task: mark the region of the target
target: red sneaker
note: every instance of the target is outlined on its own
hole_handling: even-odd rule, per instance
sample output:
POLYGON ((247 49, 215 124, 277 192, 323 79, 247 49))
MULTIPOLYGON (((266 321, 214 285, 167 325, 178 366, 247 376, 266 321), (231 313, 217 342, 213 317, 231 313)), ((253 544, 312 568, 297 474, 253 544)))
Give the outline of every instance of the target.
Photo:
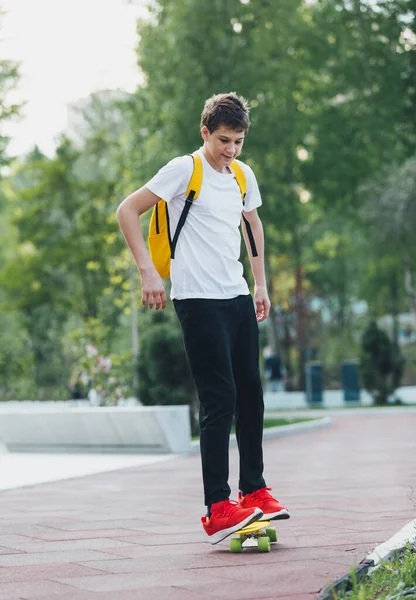
POLYGON ((240 507, 238 503, 230 500, 226 500, 215 503, 211 505, 211 517, 204 516, 200 518, 204 529, 208 535, 212 544, 218 543, 234 532, 261 518, 263 513, 260 509, 256 507, 244 508, 240 507))
POLYGON ((263 488, 251 493, 247 494, 243 497, 240 491, 238 495, 238 501, 241 508, 249 508, 258 507, 263 513, 262 520, 269 520, 288 519, 290 516, 288 509, 282 506, 269 492, 272 488, 263 488))

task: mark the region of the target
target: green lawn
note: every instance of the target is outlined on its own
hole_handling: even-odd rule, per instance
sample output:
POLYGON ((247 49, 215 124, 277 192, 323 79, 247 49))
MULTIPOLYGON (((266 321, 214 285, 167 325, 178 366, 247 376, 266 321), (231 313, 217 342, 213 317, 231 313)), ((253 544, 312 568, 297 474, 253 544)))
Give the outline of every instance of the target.
POLYGON ((302 422, 304 422, 316 420, 316 418, 309 417, 296 417, 292 418, 264 418, 264 428, 269 428, 271 427, 282 426, 302 422))
MULTIPOLYGON (((288 425, 296 423, 311 421, 316 420, 316 418, 299 417, 297 418, 264 418, 264 428, 268 428, 280 426, 288 425)), ((193 436, 191 440, 198 440, 200 436, 193 436)), ((235 429, 236 428, 232 427, 232 433, 235 433, 235 429)))

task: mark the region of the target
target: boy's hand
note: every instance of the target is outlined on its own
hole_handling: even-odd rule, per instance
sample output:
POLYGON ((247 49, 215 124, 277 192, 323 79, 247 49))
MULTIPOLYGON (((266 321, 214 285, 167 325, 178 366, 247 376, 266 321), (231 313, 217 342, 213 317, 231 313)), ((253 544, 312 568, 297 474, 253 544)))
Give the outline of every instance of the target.
POLYGON ((264 321, 268 317, 270 309, 271 304, 268 295, 266 286, 257 286, 256 284, 255 288, 254 299, 256 306, 256 316, 257 322, 264 321))
POLYGON ((142 304, 150 309, 151 309, 155 306, 155 310, 165 309, 166 305, 166 295, 162 279, 155 268, 147 270, 142 270, 141 273, 142 300, 142 304))

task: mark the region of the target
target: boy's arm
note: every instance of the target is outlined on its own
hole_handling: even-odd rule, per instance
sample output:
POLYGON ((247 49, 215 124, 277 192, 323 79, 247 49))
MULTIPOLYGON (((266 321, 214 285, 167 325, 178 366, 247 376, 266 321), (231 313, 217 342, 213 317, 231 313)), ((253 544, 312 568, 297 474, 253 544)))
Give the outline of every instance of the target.
POLYGON ((166 296, 162 279, 156 269, 150 257, 143 235, 140 220, 140 216, 155 205, 161 199, 144 186, 124 199, 118 208, 116 214, 120 227, 127 244, 131 251, 141 276, 142 300, 142 304, 152 309, 154 305, 157 310, 166 308, 166 296))
POLYGON ((256 317, 258 322, 263 321, 267 318, 270 310, 270 301, 268 296, 264 263, 264 236, 262 224, 256 209, 249 212, 243 212, 243 215, 250 225, 257 251, 258 256, 254 257, 252 255, 251 247, 244 221, 242 218, 242 228, 244 240, 246 245, 253 274, 255 283, 254 298, 256 306, 256 317))

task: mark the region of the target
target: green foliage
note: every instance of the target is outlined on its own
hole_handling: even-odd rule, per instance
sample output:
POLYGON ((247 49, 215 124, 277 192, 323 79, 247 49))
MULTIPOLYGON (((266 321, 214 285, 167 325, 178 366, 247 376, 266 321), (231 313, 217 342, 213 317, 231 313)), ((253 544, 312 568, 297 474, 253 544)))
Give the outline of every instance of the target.
POLYGON ((9 301, 21 313, 21 320, 29 338, 33 354, 36 386, 66 386, 71 376, 70 358, 63 360, 62 340, 69 317, 78 317, 79 323, 91 317, 99 319, 106 328, 110 343, 117 331, 120 312, 126 310, 130 302, 130 288, 129 277, 131 261, 118 230, 115 213, 118 202, 115 194, 121 178, 120 114, 115 110, 113 122, 99 120, 101 114, 98 101, 93 98, 88 116, 91 125, 81 147, 63 136, 53 159, 47 158, 35 148, 28 156, 14 164, 10 175, 0 191, 0 198, 4 198, 3 208, 7 234, 0 244, 0 258, 4 258, 0 275, 0 285, 9 301), (94 110, 98 115, 95 123, 94 110))
POLYGON ((67 139, 63 139, 57 150, 57 157, 51 160, 41 156, 29 156, 13 176, 11 202, 15 205, 14 220, 19 232, 20 242, 19 255, 6 266, 2 283, 14 295, 19 308, 30 311, 35 305, 43 305, 53 300, 54 304, 66 310, 75 310, 85 317, 97 317, 100 309, 99 302, 112 274, 109 262, 113 251, 120 252, 122 247, 117 235, 115 214, 116 203, 111 204, 113 183, 103 182, 97 173, 97 180, 87 182, 76 173, 83 156, 67 139))
MULTIPOLYGON (((4 130, 1 123, 16 117, 22 107, 11 100, 12 92, 17 86, 20 78, 19 69, 19 64, 14 61, 4 59, 0 59, 0 131, 4 130)), ((9 138, 0 132, 0 166, 7 164, 10 160, 6 153, 9 138)), ((0 36, 1 34, 1 21, 4 13, 0 5, 0 36)))
POLYGON ((379 328, 375 322, 371 322, 363 333, 361 354, 360 369, 362 380, 365 387, 373 397, 376 405, 383 405, 387 404, 389 395, 399 386, 401 377, 403 372, 403 361, 399 349, 393 345, 386 333, 379 328))
POLYGON ((411 600, 416 597, 416 547, 415 543, 407 543, 405 547, 400 551, 395 553, 390 560, 380 564, 378 568, 369 575, 368 575, 358 581, 353 574, 352 581, 352 585, 346 590, 333 594, 334 600, 399 600, 403 598, 411 600))
POLYGON ((399 250, 400 255, 404 258, 416 255, 416 246, 414 234, 416 223, 416 156, 413 156, 399 166, 395 165, 379 173, 377 177, 367 183, 362 189, 362 196, 367 194, 368 198, 361 211, 362 219, 371 231, 375 243, 380 247, 399 250))
POLYGON ((361 217, 371 236, 373 248, 377 255, 377 260, 372 262, 373 275, 379 279, 385 274, 390 282, 384 287, 396 308, 397 314, 399 302, 408 310, 413 311, 416 315, 416 287, 414 281, 415 276, 416 244, 414 232, 416 228, 416 157, 413 156, 399 166, 395 165, 383 170, 379 175, 362 188, 362 195, 368 196, 361 210, 361 217), (398 287, 401 292, 400 299, 394 295, 398 287), (403 300, 407 294, 407 301, 404 305, 403 300))
MULTIPOLYGON (((152 20, 139 24, 140 42, 137 57, 146 77, 146 89, 140 92, 140 101, 145 103, 147 119, 144 128, 148 134, 137 154, 150 170, 144 172, 149 178, 155 168, 173 155, 188 152, 200 143, 198 124, 203 100, 212 93, 234 89, 250 99, 252 124, 242 158, 254 167, 259 180, 264 203, 261 212, 265 227, 269 285, 274 303, 293 312, 294 322, 303 319, 298 307, 310 297, 322 296, 336 324, 348 328, 352 305, 367 280, 360 249, 367 233, 361 231, 355 211, 361 201, 356 188, 386 163, 405 159, 416 145, 408 108, 414 96, 412 84, 413 62, 402 35, 407 8, 403 0, 383 2, 382 9, 359 0, 355 2, 323 0, 308 4, 295 1, 244 3, 238 1, 201 3, 196 0, 161 0, 152 8, 152 20), (296 290, 296 274, 302 270, 304 291, 296 290), (284 271, 275 258, 279 256, 286 256, 284 271), (200 22, 211 34, 200 37, 200 22), (326 243, 331 238, 334 242, 331 249, 326 243)), ((307 335, 306 330, 294 340, 300 356, 305 355, 307 335)), ((390 281, 382 284, 390 297, 390 281)), ((138 118, 143 129, 143 111, 138 118)), ((288 357, 292 350, 287 346, 284 351, 288 357)), ((302 360, 297 360, 298 367, 302 372, 302 360)))
POLYGON ((173 315, 155 314, 152 319, 152 325, 143 332, 140 339, 140 353, 138 361, 138 397, 144 405, 152 405, 193 404, 195 400, 195 389, 184 351, 179 327, 173 315))
POLYGON ((6 312, 2 310, 0 313, 0 329, 1 333, 0 340, 0 396, 7 396, 10 391, 14 389, 20 380, 27 380, 31 381, 31 386, 34 387, 34 369, 33 354, 28 337, 27 332, 22 324, 21 316, 13 312, 6 312))
MULTIPOLYGON (((396 314, 416 305, 414 278, 415 251, 415 179, 416 126, 415 96, 416 62, 409 16, 415 0, 384 0, 374 3, 357 0, 279 1, 161 0, 150 4, 151 19, 138 23, 139 44, 136 55, 146 83, 130 96, 109 92, 94 93, 84 104, 73 139, 61 137, 54 158, 46 158, 38 149, 11 165, 11 175, 0 183, 0 286, 2 293, 0 323, 6 334, 0 344, 2 385, 20 396, 34 389, 64 391, 78 367, 92 373, 95 367, 85 356, 68 353, 68 331, 88 329, 91 317, 106 337, 92 344, 116 368, 117 356, 128 380, 134 368, 125 352, 130 346, 130 312, 135 296, 132 262, 116 223, 115 210, 123 197, 146 182, 160 166, 175 155, 190 152, 200 145, 199 118, 204 99, 215 92, 235 90, 250 99, 252 125, 241 157, 255 169, 263 197, 261 213, 266 235, 266 259, 270 292, 281 323, 276 334, 289 372, 302 373, 302 360, 308 351, 328 357, 326 369, 334 374, 344 351, 356 352, 354 304, 365 299, 373 315, 396 314)), ((194 393, 173 314, 150 317, 139 311, 140 350, 139 373, 140 396, 143 402, 191 402, 194 393)), ((17 112, 8 95, 18 80, 17 64, 0 60, 0 124, 17 112)), ((0 138, 0 165, 5 162, 5 138, 0 138)))

